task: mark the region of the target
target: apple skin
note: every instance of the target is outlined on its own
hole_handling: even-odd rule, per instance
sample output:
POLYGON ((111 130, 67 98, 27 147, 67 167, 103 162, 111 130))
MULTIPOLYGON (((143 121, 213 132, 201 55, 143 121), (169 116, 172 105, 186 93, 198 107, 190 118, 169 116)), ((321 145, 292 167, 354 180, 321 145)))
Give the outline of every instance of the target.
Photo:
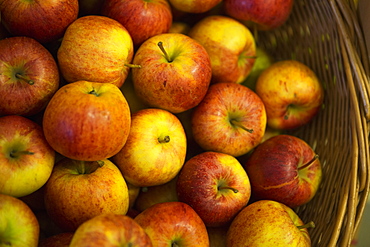
POLYGON ((219 82, 210 86, 206 95, 200 104, 194 108, 191 120, 192 122, 192 131, 194 139, 205 151, 214 151, 226 153, 236 157, 246 154, 261 142, 264 136, 267 121, 265 108, 263 103, 257 94, 245 86, 235 83, 223 83, 219 82))
POLYGON ((0 246, 6 246, 29 247, 38 247, 39 234, 40 230, 38 221, 35 215, 32 211, 24 202, 19 199, 12 196, 6 195, 0 193, 0 246))
POLYGON ((292 208, 298 207, 307 203, 313 198, 317 191, 322 179, 322 170, 320 161, 313 150, 306 142, 299 138, 294 136, 283 134, 271 137, 256 147, 244 165, 244 167, 248 174, 250 179, 252 190, 252 195, 256 200, 265 199, 275 200, 282 203, 292 208))
POLYGON ((45 139, 41 126, 29 119, 18 115, 0 116, 0 193, 10 195, 16 197, 20 197, 28 195, 34 192, 40 188, 46 183, 50 176, 54 165, 55 157, 55 152, 45 139))
POLYGON ((74 232, 63 232, 56 234, 40 240, 39 245, 38 247, 69 247, 69 245, 71 241, 74 234, 74 232))
POLYGON ((204 13, 211 10, 213 8, 220 3, 221 3, 222 0, 204 0, 200 1, 194 0, 168 0, 173 8, 174 8, 180 11, 188 13, 193 13, 197 14, 204 13))
POLYGON ((130 109, 126 99, 118 87, 109 83, 103 83, 83 81, 77 81, 65 85, 58 90, 49 102, 45 110, 43 117, 43 130, 47 141, 57 152, 64 156, 72 159, 88 161, 94 161, 111 157, 120 151, 126 141, 130 131, 131 117, 130 109))
POLYGON ((103 16, 94 15, 84 16, 79 18, 69 25, 64 35, 60 46, 57 52, 58 63, 62 75, 67 82, 74 82, 80 80, 85 80, 94 82, 111 83, 118 87, 122 86, 129 72, 130 68, 126 65, 131 63, 133 56, 134 50, 132 38, 124 26, 114 19, 103 16))
POLYGON ((125 215, 108 213, 106 214, 102 214, 94 217, 80 225, 74 234, 69 247, 95 247, 107 246, 105 247, 124 246, 152 247, 151 240, 142 227, 133 219, 125 215))
POLYGON ((279 202, 268 200, 261 200, 248 205, 238 214, 232 222, 228 230, 226 243, 228 247, 254 246, 256 247, 269 246, 284 247, 288 246, 307 247, 311 247, 311 242, 309 234, 306 228, 299 229, 297 226, 303 226, 304 224, 297 214, 289 207, 279 202))
POLYGON ((135 47, 138 48, 144 41, 153 36, 158 34, 167 33, 171 27, 172 21, 172 13, 170 3, 166 0, 153 0, 149 1, 145 0, 106 0, 102 8, 102 14, 118 21, 127 29, 131 36, 135 47))
POLYGON ((314 72, 307 66, 301 62, 293 60, 286 60, 273 63, 260 74, 255 86, 255 91, 260 97, 265 104, 267 116, 267 123, 271 128, 283 130, 289 130, 298 128, 308 123, 317 115, 321 108, 324 100, 324 90, 322 85, 314 72))
POLYGON ((191 247, 195 246, 202 247, 209 247, 209 239, 207 230, 202 220, 199 216, 188 204, 180 202, 164 202, 153 205, 136 216, 134 219, 145 231, 151 239, 153 246, 174 246, 191 247))
POLYGON ((266 0, 262 1, 256 0, 224 0, 224 7, 226 14, 233 18, 237 19, 241 21, 248 21, 248 24, 256 27, 257 29, 266 31, 271 30, 277 28, 281 26, 286 22, 290 15, 293 6, 295 1, 293 0, 266 0))
POLYGON ((140 68, 132 70, 132 78, 136 94, 147 104, 152 107, 162 108, 173 113, 179 113, 195 107, 202 100, 208 89, 212 77, 211 63, 207 52, 204 47, 193 39, 186 35, 178 33, 167 33, 153 36, 144 42, 139 48, 135 54, 133 64, 142 66, 140 68), (171 61, 167 60, 165 55, 158 46, 159 41, 163 43, 163 46, 171 61))
POLYGON ((129 197, 127 184, 118 168, 108 159, 90 162, 73 160, 66 158, 55 164, 53 171, 48 181, 45 186, 45 191, 44 198, 46 211, 54 223, 64 231, 74 231, 85 221, 92 218, 97 215, 105 213, 126 214, 129 207, 129 197))
POLYGON ((247 174, 240 162, 234 157, 227 154, 215 152, 204 152, 187 160, 178 176, 176 188, 179 201, 186 203, 192 207, 201 218, 207 227, 217 227, 225 225, 230 222, 233 218, 241 209, 247 205, 251 195, 251 188, 249 179, 247 174))
POLYGON ((160 185, 168 182, 176 176, 182 167, 185 161, 187 146, 186 137, 183 126, 178 118, 173 114, 166 110, 155 108, 147 108, 132 114, 130 132, 126 142, 122 149, 118 153, 112 157, 112 161, 119 167, 126 181, 137 187, 143 187, 160 185))
POLYGON ((240 83, 246 79, 253 67, 255 61, 256 51, 256 46, 254 37, 248 28, 244 25, 236 20, 226 16, 216 15, 210 15, 200 20, 192 27, 188 33, 190 37, 198 41, 207 51, 211 60, 212 68, 212 83, 225 82, 229 82, 240 83))
POLYGON ((7 0, 3 0, 0 5, 1 21, 8 31, 14 36, 25 36, 33 38, 42 43, 46 43, 57 40, 63 36, 66 29, 71 23, 77 19, 79 9, 78 0, 59 0, 57 1, 53 0, 31 1, 7 0))
POLYGON ((0 95, 3 95, 0 99, 0 115, 17 115, 30 116, 42 111, 50 99, 59 87, 59 81, 60 81, 58 68, 55 60, 49 51, 40 43, 34 39, 27 37, 10 37, 5 39, 0 40, 0 95), (18 79, 17 75, 23 76, 26 79, 18 79), (32 80, 31 85, 28 81, 32 80))

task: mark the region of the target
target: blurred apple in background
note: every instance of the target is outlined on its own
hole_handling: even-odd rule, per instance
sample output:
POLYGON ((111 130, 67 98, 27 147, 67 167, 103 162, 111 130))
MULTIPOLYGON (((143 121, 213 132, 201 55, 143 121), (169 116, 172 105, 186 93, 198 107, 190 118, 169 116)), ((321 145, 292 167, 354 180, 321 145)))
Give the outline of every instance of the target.
POLYGON ((33 38, 42 43, 46 43, 57 40, 63 36, 66 29, 77 18, 79 9, 78 0, 57 0, 59 1, 51 0, 33 1, 11 0, 2 0, 0 6, 1 18, 3 24, 10 33, 14 36, 25 36, 33 38))
POLYGON ((105 213, 126 214, 129 207, 129 197, 127 184, 118 168, 108 159, 88 162, 73 160, 66 158, 55 164, 54 169, 48 181, 45 186, 45 192, 44 197, 46 210, 51 220, 64 231, 75 231, 79 225, 95 216, 105 213))
POLYGON ((62 232, 48 237, 44 239, 40 240, 38 247, 69 247, 69 245, 71 241, 74 234, 74 232, 62 232))
POLYGON ((56 62, 51 54, 42 44, 31 38, 27 37, 12 37, 0 40, 0 115, 21 115, 28 116, 33 115, 43 110, 50 99, 59 87, 59 72, 56 62))
POLYGON ((200 104, 194 108, 192 116, 192 132, 195 140, 205 151, 214 151, 226 153, 237 157, 247 153, 261 142, 265 133, 266 121, 266 114, 264 104, 257 94, 245 86, 235 83, 217 83, 211 85, 206 95, 200 104))
POLYGON ((133 57, 134 50, 132 38, 126 28, 116 20, 103 16, 91 15, 85 16, 79 18, 69 25, 64 35, 60 46, 57 52, 58 64, 62 75, 67 82, 74 82, 80 80, 85 80, 94 82, 111 83, 121 88, 131 68, 126 65, 130 64, 133 57))
POLYGON ((293 208, 300 206, 307 203, 313 198, 317 191, 321 182, 322 176, 322 170, 320 161, 314 150, 303 140, 294 136, 281 134, 270 138, 256 147, 244 165, 250 179, 252 190, 252 196, 256 199, 268 199, 277 201, 293 208))
POLYGON ((0 246, 32 247, 38 247, 39 234, 40 230, 38 221, 35 215, 29 207, 22 201, 14 197, 0 193, 0 246))
POLYGON ((119 88, 112 84, 83 81, 77 81, 65 85, 56 92, 50 101, 45 110, 43 117, 43 128, 45 136, 48 142, 57 152, 66 157, 77 160, 92 161, 109 158, 119 152, 125 143, 130 132, 131 114, 127 101, 119 88))
POLYGON ((267 123, 271 128, 283 130, 295 129, 304 125, 311 121, 318 113, 322 106, 324 98, 324 88, 313 70, 301 62, 293 60, 285 60, 273 63, 260 74, 255 86, 255 91, 260 97, 265 104, 267 116, 267 123))
POLYGON ((147 108, 132 114, 130 132, 126 142, 122 149, 118 153, 112 157, 113 162, 119 167, 126 180, 133 185, 140 187, 154 186, 166 183, 173 179, 178 173, 184 164, 187 147, 186 136, 182 125, 179 119, 173 114, 166 110, 155 108, 147 108))
POLYGON ((135 217, 134 219, 145 231, 149 236, 152 242, 153 246, 171 246, 192 247, 196 246, 201 247, 209 247, 209 239, 206 227, 199 216, 188 204, 180 202, 165 202, 156 204, 148 208, 135 217))
POLYGON ((100 15, 103 4, 106 1, 104 0, 78 0, 79 4, 79 17, 85 16, 88 15, 100 15))
POLYGON ((212 15, 204 18, 199 21, 192 27, 188 33, 189 36, 202 44, 207 51, 211 60, 212 70, 212 83, 225 82, 229 82, 240 83, 246 79, 253 67, 256 57, 256 46, 254 37, 248 28, 244 25, 236 20, 226 16, 216 15, 212 15))
POLYGON ((187 35, 191 27, 188 23, 181 21, 173 21, 170 28, 168 32, 171 33, 179 33, 187 35))
POLYGON ((129 184, 126 180, 127 188, 128 186, 129 202, 129 209, 133 208, 135 204, 137 198, 140 192, 140 189, 142 188, 132 185, 130 182, 129 184))
POLYGON ((204 152, 186 161, 179 175, 176 187, 179 201, 186 203, 192 207, 201 218, 207 227, 216 227, 224 225, 230 222, 233 218, 241 209, 247 205, 251 194, 251 189, 248 176, 243 167, 236 158, 230 155, 216 152, 204 152))
POLYGON ((0 193, 10 195, 16 197, 20 197, 28 195, 39 189, 46 183, 50 176, 54 165, 55 157, 55 152, 49 145, 44 136, 41 126, 29 119, 18 115, 9 115, 0 117, 0 193))
POLYGON ((167 33, 153 36, 144 42, 139 48, 135 54, 133 61, 133 65, 140 65, 141 68, 132 69, 132 78, 136 94, 148 105, 164 109, 174 113, 179 113, 190 109, 199 104, 208 90, 212 75, 211 68, 211 63, 207 52, 204 47, 193 39, 186 35, 178 33, 167 33))
POLYGON ((176 10, 182 11, 188 13, 197 13, 197 14, 206 12, 210 10, 220 3, 223 0, 169 0, 170 3, 172 7, 178 9, 176 10))
POLYGON ((141 226, 133 219, 125 215, 115 214, 110 213, 96 216, 80 225, 74 234, 69 247, 91 247, 114 246, 122 246, 149 247, 153 246, 149 237, 141 226))
POLYGON ((103 16, 107 16, 120 22, 129 32, 133 41, 134 47, 138 48, 144 41, 153 36, 158 34, 167 33, 171 27, 172 21, 172 14, 171 7, 168 0, 153 0, 149 1, 145 0, 105 0, 101 12, 103 16))
POLYGON ((130 72, 124 83, 120 88, 120 89, 124 95, 129 105, 130 110, 131 114, 132 114, 142 109, 148 108, 148 105, 144 103, 142 99, 141 99, 136 95, 132 79, 132 73, 130 72))
POLYGON ((312 227, 312 223, 305 225, 296 213, 292 209, 281 203, 269 200, 262 200, 253 203, 244 208, 235 218, 232 222, 227 233, 227 246, 230 247, 259 246, 269 246, 284 247, 288 246, 305 247, 311 247, 311 242, 307 227, 312 227))
POLYGON ((224 0, 224 8, 226 13, 233 18, 243 21, 247 21, 247 25, 251 26, 255 26, 258 30, 270 30, 279 27, 284 24, 289 17, 294 4, 294 0, 266 0, 262 1, 258 0, 224 0))

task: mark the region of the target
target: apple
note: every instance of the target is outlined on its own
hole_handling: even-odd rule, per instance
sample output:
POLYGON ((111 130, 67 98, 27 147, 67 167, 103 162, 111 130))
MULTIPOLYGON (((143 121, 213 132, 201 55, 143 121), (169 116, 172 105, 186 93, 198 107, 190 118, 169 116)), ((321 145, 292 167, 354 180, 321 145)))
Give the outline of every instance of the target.
POLYGON ((266 113, 264 105, 262 101, 257 94, 247 87, 236 83, 223 83, 219 82, 210 86, 206 95, 200 104, 194 108, 192 116, 192 132, 195 140, 205 151, 214 151, 226 153, 236 157, 246 154, 261 142, 264 136, 266 125, 266 113))
POLYGON ((69 25, 64 35, 57 53, 59 67, 62 75, 67 82, 73 82, 83 80, 95 82, 108 83, 114 84, 118 87, 122 86, 131 68, 127 65, 130 64, 133 57, 134 50, 132 38, 126 28, 117 21, 109 17, 94 15, 84 16, 79 18, 69 25))
POLYGON ((50 99, 59 87, 59 73, 56 61, 48 50, 39 42, 32 38, 23 37, 12 37, 0 40, 0 96, 0 115, 19 115, 28 116, 33 115, 43 110, 50 99))
POLYGON ((71 23, 77 19, 79 9, 78 0, 45 0, 39 1, 31 0, 27 1, 17 0, 2 0, 0 4, 0 8, 2 23, 13 36, 25 36, 33 38, 42 43, 47 43, 62 38, 66 29, 71 23))
POLYGON ((200 20, 192 27, 188 33, 189 36, 199 42, 207 51, 211 60, 212 70, 212 83, 225 82, 229 82, 240 83, 246 79, 253 67, 256 57, 256 46, 254 37, 248 28, 238 21, 229 17, 220 15, 210 15, 200 20))
POLYGON ((168 182, 160 185, 147 187, 142 187, 136 199, 135 203, 134 208, 140 212, 141 212, 153 205, 158 203, 178 201, 176 186, 178 176, 177 176, 168 182))
POLYGON ((132 114, 130 132, 124 146, 117 154, 112 157, 112 161, 118 166, 127 182, 138 187, 145 187, 159 185, 168 182, 176 176, 183 165, 185 160, 187 147, 186 136, 182 125, 180 121, 175 115, 168 111, 156 108, 146 108, 138 111, 132 114))
POLYGON ((44 198, 46 211, 52 221, 64 231, 74 231, 85 221, 97 215, 105 213, 126 214, 129 207, 129 197, 127 184, 117 166, 107 159, 96 161, 79 161, 66 158, 56 163, 52 173, 45 186, 45 191, 44 198))
POLYGON ((226 242, 228 247, 256 246, 269 246, 284 247, 288 246, 307 247, 311 247, 311 240, 307 228, 313 227, 313 222, 308 223, 307 225, 303 223, 299 216, 289 207, 281 203, 270 200, 261 200, 248 205, 235 217, 230 226, 227 233, 226 242))
POLYGON ((129 209, 133 208, 135 204, 137 198, 140 192, 141 188, 133 185, 127 182, 126 182, 128 190, 129 200, 129 209))
POLYGON ((313 198, 317 191, 322 179, 322 169, 320 161, 317 155, 310 145, 302 139, 291 135, 283 134, 271 137, 256 147, 243 166, 247 172, 250 179, 252 190, 252 196, 258 199, 266 199, 278 201, 292 208, 298 207, 307 203, 313 198))
POLYGON ((172 246, 191 247, 195 246, 202 247, 209 247, 209 239, 206 227, 197 213, 188 204, 180 202, 164 202, 153 205, 136 216, 134 219, 145 231, 151 239, 153 246, 172 246))
POLYGON ((101 11, 101 9, 105 1, 106 0, 78 0, 79 4, 79 17, 85 16, 88 15, 100 15, 101 11))
POLYGON ((50 176, 54 165, 55 157, 55 152, 47 142, 43 133, 41 126, 29 119, 18 115, 0 116, 0 193, 10 195, 16 197, 20 197, 28 195, 39 189, 46 183, 50 176))
POLYGON ((0 246, 32 247, 38 247, 39 233, 39 224, 37 219, 35 215, 32 211, 24 202, 17 198, 9 195, 1 194, 0 192, 0 246))
POLYGON ((324 96, 324 90, 320 81, 313 70, 301 62, 294 60, 282 60, 274 63, 267 68, 259 76, 255 86, 255 91, 260 97, 266 106, 267 122, 268 126, 275 129, 286 130, 295 129, 304 125, 311 121, 318 113, 323 104, 324 96))
POLYGON ((109 213, 98 215, 80 225, 74 233, 73 237, 69 246, 72 247, 87 247, 116 246, 126 246, 149 247, 153 246, 148 235, 140 225, 133 219, 125 215, 109 213))
POLYGON ((131 113, 131 114, 136 112, 139 110, 144 109, 149 107, 148 105, 144 103, 142 99, 141 99, 136 95, 132 79, 132 73, 129 73, 124 83, 120 88, 120 89, 124 95, 129 105, 129 106, 131 113))
POLYGON ((173 21, 168 32, 171 33, 181 33, 187 35, 190 30, 191 26, 186 22, 182 21, 173 21))
POLYGON ((200 1, 194 0, 168 0, 173 8, 174 8, 180 11, 188 13, 197 13, 195 14, 204 13, 208 11, 209 11, 219 4, 223 0, 204 0, 200 1))
POLYGON ((238 20, 243 21, 247 21, 248 24, 251 25, 260 30, 264 30, 265 31, 277 28, 281 26, 286 22, 290 15, 293 6, 295 1, 293 0, 266 0, 262 1, 256 0, 224 0, 224 8, 227 15, 238 20))
POLYGON ((134 47, 138 48, 144 41, 153 36, 158 34, 167 33, 171 27, 172 21, 172 14, 171 7, 168 0, 153 0, 149 1, 145 0, 106 0, 102 8, 102 14, 118 21, 127 29, 130 34, 134 44, 134 47))
POLYGON ((64 156, 72 159, 88 161, 94 161, 111 157, 120 151, 126 141, 130 131, 131 117, 130 109, 126 99, 118 87, 109 83, 103 83, 84 81, 77 81, 65 85, 57 91, 49 102, 45 110, 43 117, 43 130, 47 141, 57 152, 64 156))
POLYGON ((225 225, 230 222, 233 218, 241 209, 247 205, 251 195, 251 188, 249 179, 247 174, 240 162, 234 157, 227 154, 216 152, 203 152, 186 161, 178 177, 176 188, 179 201, 186 203, 192 207, 201 218, 207 227, 217 227, 225 225))
POLYGON ((173 113, 179 113, 195 107, 202 100, 208 89, 212 77, 211 63, 207 52, 203 46, 188 36, 180 33, 167 33, 156 35, 146 40, 139 48, 135 54, 133 60, 133 64, 141 66, 141 68, 132 69, 132 78, 136 94, 147 104, 152 107, 162 108, 173 113))
POLYGON ((56 234, 40 240, 38 247, 69 247, 69 245, 71 241, 74 234, 74 232, 62 232, 57 234, 56 234))

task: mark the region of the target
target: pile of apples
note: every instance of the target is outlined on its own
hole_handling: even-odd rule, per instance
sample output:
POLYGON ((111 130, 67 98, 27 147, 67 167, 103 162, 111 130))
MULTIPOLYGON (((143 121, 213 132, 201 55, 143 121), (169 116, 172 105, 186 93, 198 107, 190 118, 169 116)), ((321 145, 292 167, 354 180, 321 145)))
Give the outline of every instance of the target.
POLYGON ((314 196, 321 182, 322 170, 318 154, 303 140, 288 133, 307 124, 319 113, 323 103, 324 90, 314 72, 305 64, 292 60, 276 61, 258 46, 256 32, 266 32, 284 25, 293 8, 294 0, 258 1, 254 0, 11 0, 0 0, 1 25, 0 54, 0 246, 80 246, 312 246, 308 229, 315 226, 313 222, 303 222, 293 209, 309 202, 314 196))

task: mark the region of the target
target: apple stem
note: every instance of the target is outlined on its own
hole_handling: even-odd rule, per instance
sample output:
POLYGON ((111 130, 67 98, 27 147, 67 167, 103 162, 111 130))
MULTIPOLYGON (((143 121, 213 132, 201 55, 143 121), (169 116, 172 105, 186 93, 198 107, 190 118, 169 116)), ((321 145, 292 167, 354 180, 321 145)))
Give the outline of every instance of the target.
POLYGON ((98 96, 98 94, 94 88, 88 93, 90 94, 94 94, 92 95, 98 96))
POLYGON ((166 143, 170 142, 170 136, 164 136, 163 138, 161 137, 158 138, 159 143, 166 143))
POLYGON ((34 84, 34 80, 32 80, 28 79, 21 74, 20 73, 16 73, 15 76, 17 79, 20 79, 26 82, 30 85, 33 85, 34 84))
POLYGON ((10 153, 10 157, 15 158, 19 156, 20 155, 32 155, 35 153, 27 150, 22 150, 24 151, 11 151, 10 153))
POLYGON ((239 127, 246 131, 250 133, 253 133, 253 129, 249 129, 244 126, 239 122, 233 119, 229 121, 231 122, 230 123, 235 126, 239 127))
POLYGON ((235 193, 236 193, 240 192, 236 189, 228 186, 222 186, 217 188, 220 190, 222 190, 226 189, 231 190, 235 193))
POLYGON ((159 42, 157 43, 159 44, 157 44, 163 53, 165 57, 168 62, 172 62, 172 59, 169 58, 171 57, 169 57, 167 52, 166 51, 163 46, 163 42, 161 41, 159 42))
POLYGON ((314 154, 316 155, 308 162, 302 166, 297 169, 300 170, 305 168, 312 164, 314 161, 318 159, 319 155, 318 154, 314 154))
POLYGON ((171 247, 178 247, 179 246, 176 242, 172 242, 171 247))
POLYGON ((142 66, 141 65, 133 64, 123 64, 127 67, 132 68, 141 68, 142 66))
POLYGON ((298 229, 313 228, 315 228, 315 223, 312 221, 309 222, 303 225, 299 226, 297 226, 298 229))

